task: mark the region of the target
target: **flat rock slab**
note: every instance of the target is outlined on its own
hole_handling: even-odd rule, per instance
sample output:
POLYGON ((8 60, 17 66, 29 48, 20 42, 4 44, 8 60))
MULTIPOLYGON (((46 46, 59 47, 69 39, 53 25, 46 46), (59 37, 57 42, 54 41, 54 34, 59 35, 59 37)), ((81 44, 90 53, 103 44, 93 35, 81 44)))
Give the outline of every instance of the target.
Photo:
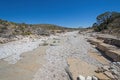
POLYGON ((100 50, 104 52, 104 54, 111 58, 115 61, 120 61, 120 49, 116 48, 116 47, 102 42, 102 41, 95 39, 89 39, 91 40, 87 40, 92 44, 97 46, 96 47, 100 50))
POLYGON ((92 76, 95 75, 95 71, 94 73, 95 69, 96 69, 98 68, 94 66, 79 59, 72 58, 68 58, 67 60, 69 67, 69 69, 73 76, 73 79, 76 80, 79 75, 82 75, 86 77, 88 76, 92 76))
POLYGON ((109 64, 111 62, 108 60, 100 54, 96 52, 89 52, 90 57, 94 58, 98 61, 103 64, 109 64))
POLYGON ((45 60, 43 56, 45 55, 45 51, 46 47, 40 47, 30 52, 23 53, 21 56, 23 58, 20 60, 15 64, 7 64, 9 63, 2 60, 0 60, 0 80, 32 80, 33 77, 37 70, 41 67, 42 67, 43 64, 45 64, 45 60))

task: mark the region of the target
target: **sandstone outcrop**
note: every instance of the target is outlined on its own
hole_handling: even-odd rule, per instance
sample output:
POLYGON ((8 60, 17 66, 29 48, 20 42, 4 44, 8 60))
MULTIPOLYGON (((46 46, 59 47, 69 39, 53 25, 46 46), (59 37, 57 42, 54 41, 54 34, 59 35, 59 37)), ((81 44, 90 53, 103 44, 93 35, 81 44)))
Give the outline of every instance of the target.
POLYGON ((96 46, 96 48, 103 52, 103 55, 105 55, 109 57, 114 61, 120 61, 120 49, 112 45, 104 43, 104 40, 92 39, 90 39, 87 41, 96 46))

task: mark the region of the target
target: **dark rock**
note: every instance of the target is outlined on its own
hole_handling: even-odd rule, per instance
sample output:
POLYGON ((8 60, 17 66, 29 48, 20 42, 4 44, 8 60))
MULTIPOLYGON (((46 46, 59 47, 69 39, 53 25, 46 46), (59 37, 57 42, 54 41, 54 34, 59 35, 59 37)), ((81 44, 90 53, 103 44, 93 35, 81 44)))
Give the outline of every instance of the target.
POLYGON ((106 38, 105 40, 104 38, 104 43, 111 44, 109 45, 114 45, 118 47, 120 47, 120 40, 110 38, 106 38))

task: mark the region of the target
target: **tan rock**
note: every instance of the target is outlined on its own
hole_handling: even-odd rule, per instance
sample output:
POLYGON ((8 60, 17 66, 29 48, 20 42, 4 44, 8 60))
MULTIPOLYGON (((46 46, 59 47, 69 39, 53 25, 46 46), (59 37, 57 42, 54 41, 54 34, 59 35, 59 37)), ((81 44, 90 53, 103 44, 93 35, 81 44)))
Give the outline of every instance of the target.
POLYGON ((104 74, 109 77, 109 78, 114 80, 115 78, 112 74, 111 72, 105 71, 104 74))
POLYGON ((74 80, 76 80, 76 78, 80 75, 85 76, 83 77, 92 76, 96 73, 94 72, 97 68, 97 67, 93 65, 89 64, 86 62, 79 59, 72 58, 68 58, 67 60, 69 67, 69 69, 72 74, 74 80))
POLYGON ((120 49, 119 49, 114 46, 104 43, 100 40, 94 39, 89 39, 91 40, 87 40, 92 44, 97 46, 96 47, 100 50, 104 52, 104 54, 111 58, 115 61, 120 61, 120 49))

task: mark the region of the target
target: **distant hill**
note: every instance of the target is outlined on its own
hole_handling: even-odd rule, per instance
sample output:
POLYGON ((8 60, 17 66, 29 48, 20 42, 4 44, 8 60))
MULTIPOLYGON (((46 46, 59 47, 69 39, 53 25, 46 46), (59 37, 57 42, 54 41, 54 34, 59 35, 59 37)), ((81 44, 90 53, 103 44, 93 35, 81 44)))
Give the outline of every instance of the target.
POLYGON ((93 27, 94 31, 99 32, 108 33, 109 34, 113 34, 120 35, 120 13, 118 12, 105 12, 105 13, 98 15, 96 19, 97 21, 98 22, 94 23, 92 27, 93 27))
POLYGON ((54 31, 58 30, 62 31, 70 29, 68 28, 67 28, 55 25, 51 24, 32 24, 18 23, 10 22, 5 20, 1 20, 0 18, 0 37, 11 37, 17 35, 28 35, 32 34, 43 35, 49 35, 51 31, 53 34, 54 31))

